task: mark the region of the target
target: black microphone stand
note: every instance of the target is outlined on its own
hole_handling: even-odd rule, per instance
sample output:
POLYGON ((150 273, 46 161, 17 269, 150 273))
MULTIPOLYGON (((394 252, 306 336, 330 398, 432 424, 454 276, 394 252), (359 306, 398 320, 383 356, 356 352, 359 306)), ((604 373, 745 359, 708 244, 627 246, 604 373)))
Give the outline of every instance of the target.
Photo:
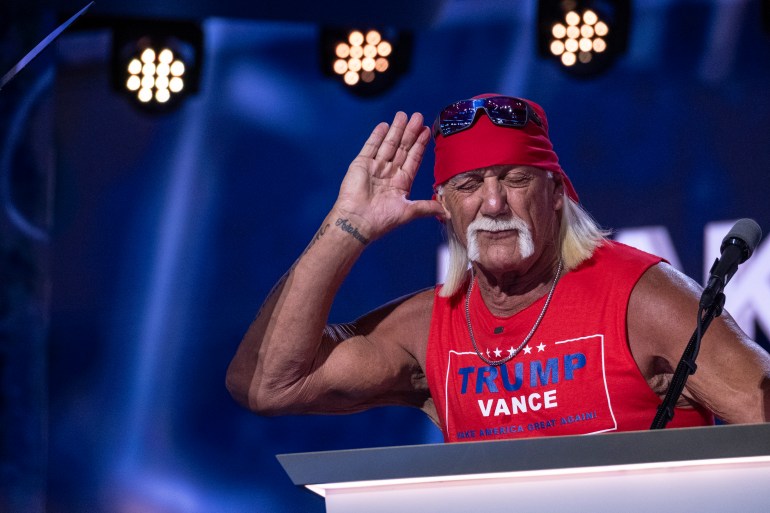
POLYGON ((724 293, 720 291, 707 308, 699 307, 697 324, 696 329, 689 341, 677 366, 665 397, 658 409, 650 429, 663 429, 674 416, 674 408, 678 399, 682 392, 689 376, 697 370, 696 360, 702 337, 714 318, 721 315, 726 300, 724 293))

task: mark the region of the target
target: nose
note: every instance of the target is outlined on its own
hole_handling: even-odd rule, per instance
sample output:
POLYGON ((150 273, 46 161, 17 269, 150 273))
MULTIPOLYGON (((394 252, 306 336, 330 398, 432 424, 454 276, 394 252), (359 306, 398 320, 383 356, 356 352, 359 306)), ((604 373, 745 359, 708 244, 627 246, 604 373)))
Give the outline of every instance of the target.
POLYGON ((482 205, 480 211, 481 214, 489 217, 496 217, 505 215, 509 213, 509 207, 507 201, 507 197, 505 188, 498 178, 496 177, 487 177, 484 181, 482 189, 482 205))

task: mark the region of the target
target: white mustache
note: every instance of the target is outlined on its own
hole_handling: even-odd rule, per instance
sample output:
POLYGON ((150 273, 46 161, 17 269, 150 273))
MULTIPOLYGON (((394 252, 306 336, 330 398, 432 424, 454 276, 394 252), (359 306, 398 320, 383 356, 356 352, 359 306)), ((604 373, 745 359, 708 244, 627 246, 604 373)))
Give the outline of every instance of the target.
POLYGON ((502 231, 518 231, 518 246, 519 252, 522 258, 527 258, 534 253, 534 246, 531 231, 526 222, 517 216, 513 216, 509 218, 503 219, 485 217, 475 220, 468 226, 466 233, 468 258, 472 261, 478 261, 480 254, 477 238, 477 231, 499 232, 502 231))

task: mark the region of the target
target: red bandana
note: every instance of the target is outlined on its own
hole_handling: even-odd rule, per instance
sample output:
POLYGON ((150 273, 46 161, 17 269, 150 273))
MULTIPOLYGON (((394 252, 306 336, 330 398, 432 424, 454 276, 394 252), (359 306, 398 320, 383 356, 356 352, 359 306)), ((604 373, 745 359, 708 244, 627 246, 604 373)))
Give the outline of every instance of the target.
MULTIPOLYGON (((575 190, 559 163, 548 134, 548 122, 544 111, 541 106, 529 100, 525 100, 539 116, 543 123, 542 127, 531 121, 523 128, 512 128, 495 126, 483 112, 477 118, 472 127, 447 137, 440 134, 435 138, 435 162, 434 171, 435 185, 442 184, 454 176, 467 171, 498 165, 527 165, 553 172, 562 176, 566 193, 574 201, 579 201, 575 190)), ((484 94, 473 98, 500 96, 495 94, 484 94)))

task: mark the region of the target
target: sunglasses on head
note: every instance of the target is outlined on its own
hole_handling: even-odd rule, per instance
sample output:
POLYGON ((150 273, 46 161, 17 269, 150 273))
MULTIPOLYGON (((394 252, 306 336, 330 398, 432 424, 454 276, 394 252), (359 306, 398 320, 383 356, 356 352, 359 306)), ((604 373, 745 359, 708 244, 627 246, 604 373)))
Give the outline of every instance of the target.
POLYGON ((518 98, 503 96, 494 96, 492 97, 462 100, 451 104, 441 111, 434 122, 432 131, 434 138, 440 133, 445 137, 467 129, 471 127, 479 110, 483 110, 491 121, 497 126, 515 128, 522 128, 532 119, 538 126, 542 126, 542 121, 527 102, 518 98))

